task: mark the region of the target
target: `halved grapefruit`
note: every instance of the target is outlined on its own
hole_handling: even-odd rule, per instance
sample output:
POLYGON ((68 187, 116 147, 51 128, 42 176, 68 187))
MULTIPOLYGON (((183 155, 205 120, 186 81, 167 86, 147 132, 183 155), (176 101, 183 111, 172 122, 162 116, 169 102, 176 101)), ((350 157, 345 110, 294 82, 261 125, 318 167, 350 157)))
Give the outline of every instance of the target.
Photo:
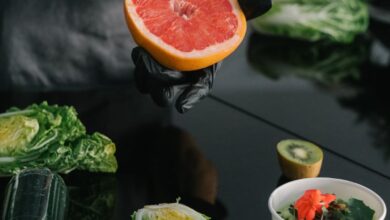
POLYGON ((124 0, 124 6, 127 24, 133 37, 137 44, 146 49, 158 62, 167 67, 172 69, 184 71, 196 70, 206 67, 222 60, 232 53, 239 45, 243 39, 246 31, 246 20, 237 0, 124 0))

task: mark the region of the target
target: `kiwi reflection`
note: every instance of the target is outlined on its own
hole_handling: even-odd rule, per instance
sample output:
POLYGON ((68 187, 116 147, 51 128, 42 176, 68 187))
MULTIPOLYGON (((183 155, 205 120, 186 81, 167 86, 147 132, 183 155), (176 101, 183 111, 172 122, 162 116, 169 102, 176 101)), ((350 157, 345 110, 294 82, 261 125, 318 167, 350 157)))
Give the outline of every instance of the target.
POLYGON ((191 135, 179 128, 171 126, 154 126, 149 126, 139 130, 135 137, 135 146, 128 155, 134 155, 126 161, 119 161, 120 168, 119 174, 127 173, 121 183, 126 184, 127 192, 120 198, 127 201, 120 203, 133 204, 131 212, 136 210, 142 207, 146 204, 151 204, 173 202, 179 197, 181 202, 209 216, 213 219, 222 219, 226 216, 226 211, 217 199, 217 185, 218 180, 216 168, 201 152, 191 135), (133 175, 129 180, 129 173, 133 175))
POLYGON ((359 66, 366 60, 367 52, 367 48, 363 38, 350 45, 334 44, 327 42, 319 42, 315 43, 295 40, 286 38, 273 37, 257 34, 251 34, 248 49, 248 56, 250 64, 261 73, 270 78, 274 79, 278 79, 284 76, 291 75, 312 80, 320 85, 327 86, 337 84, 345 81, 358 79, 360 75, 359 66))

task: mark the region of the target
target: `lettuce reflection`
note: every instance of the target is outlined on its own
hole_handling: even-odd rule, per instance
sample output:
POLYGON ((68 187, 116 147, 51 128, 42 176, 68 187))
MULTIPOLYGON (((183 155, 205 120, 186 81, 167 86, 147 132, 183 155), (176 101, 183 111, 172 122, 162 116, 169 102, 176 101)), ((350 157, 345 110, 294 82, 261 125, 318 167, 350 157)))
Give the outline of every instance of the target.
POLYGON ((113 218, 116 204, 116 177, 112 174, 93 174, 85 172, 75 172, 74 174, 65 176, 64 177, 68 187, 70 202, 68 214, 68 219, 89 220, 104 220, 113 218))
POLYGON ((343 81, 356 80, 360 78, 360 72, 359 68, 366 59, 367 55, 367 43, 356 42, 350 45, 336 44, 325 41, 314 43, 289 39, 285 38, 272 37, 256 34, 251 34, 248 50, 249 63, 261 73, 272 79, 278 79, 290 75, 311 80, 321 85, 331 85, 343 83, 343 81))
POLYGON ((278 38, 254 34, 250 38, 250 43, 248 49, 248 56, 250 64, 262 74, 267 77, 276 80, 286 77, 294 77, 308 80, 332 93, 342 107, 354 111, 357 116, 356 124, 367 124, 369 128, 368 134, 374 146, 382 151, 384 160, 390 161, 390 107, 388 100, 390 76, 390 52, 388 40, 390 35, 389 31, 389 24, 373 20, 370 25, 370 33, 363 38, 357 39, 352 45, 343 45, 326 42, 311 43, 283 38, 278 38))

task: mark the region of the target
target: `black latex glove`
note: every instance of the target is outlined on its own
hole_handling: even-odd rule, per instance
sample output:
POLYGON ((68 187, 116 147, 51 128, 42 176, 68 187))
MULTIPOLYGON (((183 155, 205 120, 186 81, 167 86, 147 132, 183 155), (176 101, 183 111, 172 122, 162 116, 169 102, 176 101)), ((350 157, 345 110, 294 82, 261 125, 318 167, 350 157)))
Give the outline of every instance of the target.
MULTIPOLYGON (((132 52, 132 58, 136 67, 135 72, 135 78, 137 87, 139 91, 146 94, 150 94, 154 101, 161 106, 167 106, 175 103, 175 106, 178 112, 183 113, 192 108, 195 104, 208 95, 208 94, 212 88, 216 73, 221 65, 221 62, 199 70, 186 72, 173 70, 165 67, 161 65, 151 57, 147 51, 139 47, 135 47, 132 52)), ((248 20, 263 14, 271 8, 271 0, 239 0, 240 5, 247 19, 248 20)))
POLYGON ((220 66, 220 63, 215 64, 206 68, 194 71, 178 71, 167 68, 161 65, 151 57, 147 51, 140 47, 135 47, 132 52, 132 58, 136 67, 135 72, 135 79, 138 90, 142 93, 149 93, 157 105, 162 106, 167 106, 175 102, 175 106, 178 112, 183 113, 187 111, 193 107, 193 105, 203 98, 208 95, 213 85, 215 75, 220 66))
POLYGON ((271 8, 272 4, 272 0, 238 0, 239 3, 243 12, 244 12, 246 19, 249 20, 257 17, 265 13, 271 8))

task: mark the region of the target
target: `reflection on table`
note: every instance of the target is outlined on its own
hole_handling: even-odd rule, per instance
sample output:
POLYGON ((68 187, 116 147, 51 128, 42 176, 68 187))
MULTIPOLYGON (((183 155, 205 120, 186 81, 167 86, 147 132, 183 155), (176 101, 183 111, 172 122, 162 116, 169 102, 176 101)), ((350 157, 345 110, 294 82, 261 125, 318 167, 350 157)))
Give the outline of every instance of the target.
MULTIPOLYGON (((0 92, 1 101, 0 110, 3 111, 12 106, 24 107, 33 103, 39 103, 46 100, 51 104, 63 104, 75 106, 82 121, 90 131, 99 131, 108 135, 117 145, 117 157, 119 165, 119 169, 116 175, 81 172, 77 171, 63 176, 70 192, 70 216, 75 219, 119 219, 125 216, 129 216, 136 210, 146 205, 151 204, 174 202, 180 197, 182 203, 186 204, 198 211, 216 219, 223 219, 226 215, 226 211, 222 204, 217 198, 218 177, 216 168, 203 154, 199 149, 196 142, 189 133, 177 127, 171 126, 171 108, 160 108, 137 92, 131 83, 127 88, 121 88, 109 90, 65 91, 12 91, 4 90, 0 92)), ((2 185, 6 184, 10 178, 0 178, 2 185)))

